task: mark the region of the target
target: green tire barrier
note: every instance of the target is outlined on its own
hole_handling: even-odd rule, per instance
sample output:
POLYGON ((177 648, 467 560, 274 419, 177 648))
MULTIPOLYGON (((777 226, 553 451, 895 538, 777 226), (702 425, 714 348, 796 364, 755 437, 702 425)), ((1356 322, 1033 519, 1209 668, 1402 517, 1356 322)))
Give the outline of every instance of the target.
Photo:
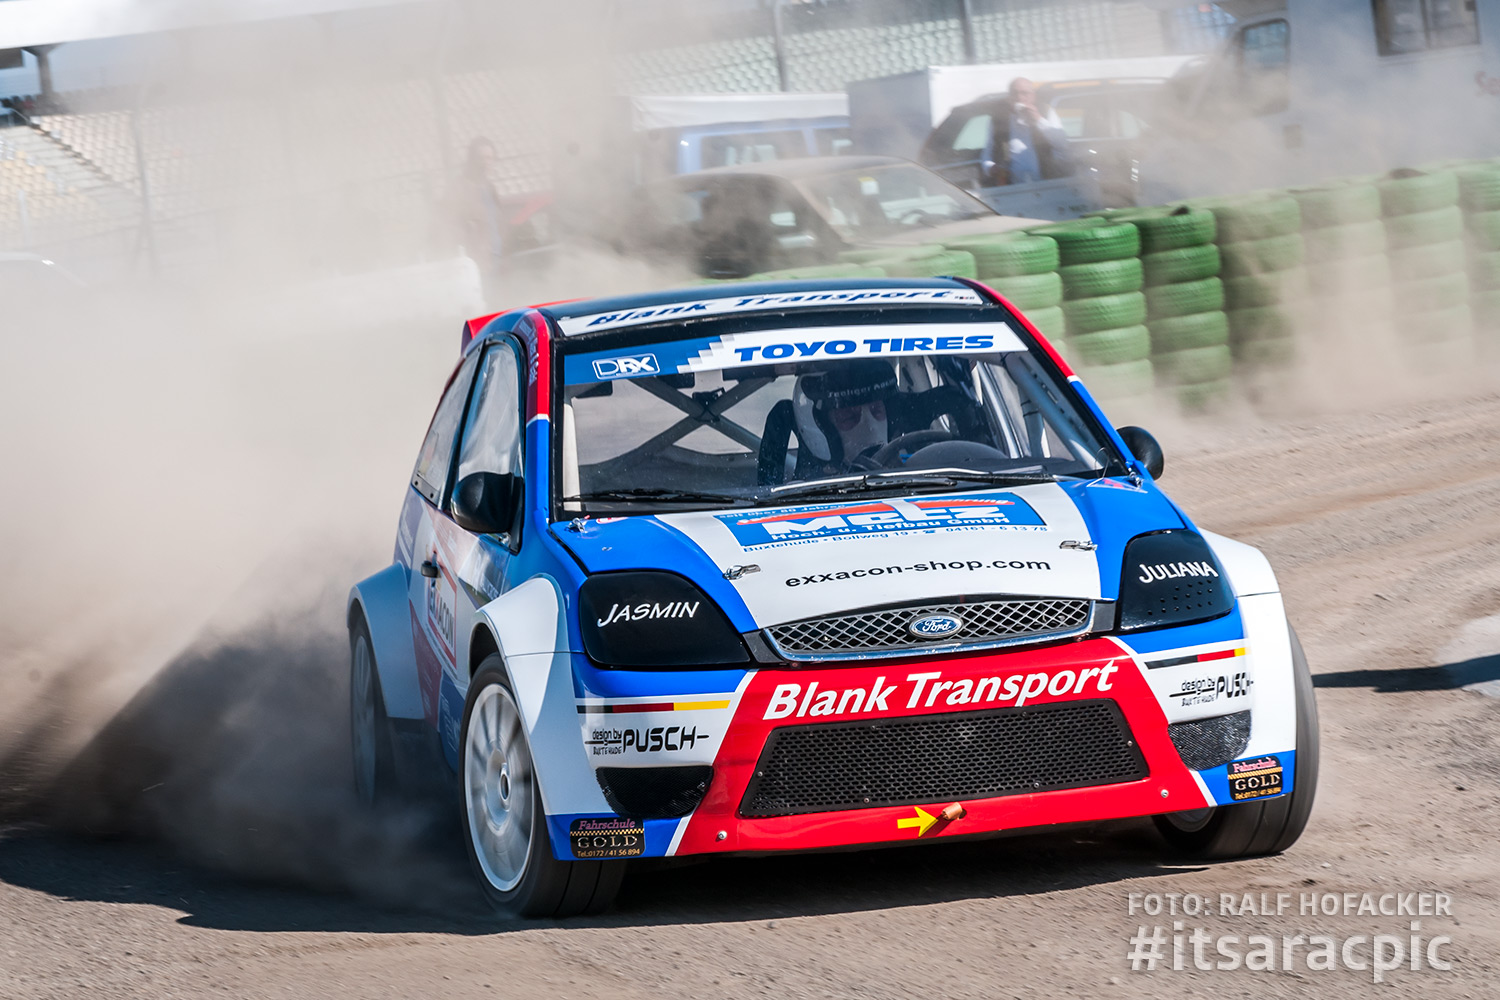
POLYGON ((1470 215, 1466 221, 1472 246, 1479 252, 1500 252, 1500 210, 1479 212, 1470 215))
POLYGON ((877 264, 881 261, 929 256, 935 253, 944 252, 945 248, 942 244, 924 244, 911 247, 891 247, 849 250, 840 252, 839 257, 841 261, 859 264, 877 264))
POLYGON ((830 265, 810 265, 805 267, 781 269, 751 275, 747 280, 806 280, 828 278, 849 278, 884 277, 888 272, 879 267, 868 265, 844 264, 832 264, 830 265))
POLYGON ((1385 254, 1387 247, 1385 224, 1381 219, 1308 230, 1303 234, 1307 260, 1310 264, 1338 259, 1385 254))
POLYGON ((1230 343, 1238 352, 1241 346, 1256 341, 1290 339, 1293 334, 1293 324, 1287 312, 1279 307, 1262 307, 1235 310, 1227 312, 1231 333, 1230 343))
POLYGON ((1224 282, 1217 278, 1208 278, 1199 281, 1170 284, 1151 287, 1144 292, 1148 315, 1154 319, 1159 319, 1222 310, 1225 306, 1224 282))
POLYGON ((1380 221, 1383 212, 1379 191, 1372 185, 1330 185, 1321 187, 1297 189, 1290 192, 1300 206, 1304 231, 1328 228, 1340 228, 1380 221))
POLYGON ((1213 243, 1217 234, 1217 221, 1212 212, 1183 205, 1176 208, 1124 209, 1097 214, 1111 222, 1130 222, 1139 232, 1142 254, 1149 254, 1213 243))
POLYGON ((1391 217, 1425 213, 1456 205, 1459 198, 1459 178, 1449 170, 1431 173, 1414 173, 1410 176, 1385 178, 1376 185, 1385 215, 1391 217))
POLYGON ((1223 264, 1221 274, 1228 277, 1254 275, 1301 266, 1305 261, 1305 240, 1300 234, 1294 234, 1219 244, 1223 264))
POLYGON ((1392 249, 1429 245, 1463 239, 1464 222, 1461 210, 1454 206, 1431 210, 1387 217, 1385 221, 1388 245, 1392 249))
POLYGON ((1180 282, 1195 281, 1219 276, 1221 268, 1221 256, 1218 246, 1211 244, 1166 250, 1143 255, 1142 260, 1145 284, 1151 286, 1180 282))
POLYGON ((1063 292, 1070 299, 1120 294, 1141 290, 1144 282, 1143 264, 1138 257, 1065 266, 1059 269, 1063 292))
POLYGON ((1092 396, 1101 401, 1127 399, 1147 396, 1153 392, 1155 383, 1153 363, 1147 359, 1119 364, 1078 368, 1077 373, 1092 396))
POLYGON ((1182 409, 1189 412, 1200 412, 1213 407, 1231 394, 1233 389, 1233 383, 1227 379, 1201 383, 1178 385, 1173 390, 1182 409))
POLYGON ((1059 307, 1024 310, 1025 316, 1041 334, 1049 340, 1061 341, 1065 337, 1066 327, 1066 321, 1064 311, 1059 307))
POLYGON ((1018 233, 956 239, 946 244, 947 248, 970 253, 974 258, 979 276, 983 278, 1011 277, 1056 271, 1060 263, 1057 242, 1049 238, 1018 233))
POLYGON ((1393 279, 1391 261, 1385 254, 1350 258, 1309 265, 1307 269, 1310 286, 1315 293, 1321 296, 1345 294, 1367 290, 1388 288, 1393 279))
POLYGON ((1468 276, 1462 272, 1410 281, 1399 281, 1396 287, 1395 304, 1396 312, 1401 315, 1423 314, 1447 310, 1467 303, 1470 296, 1468 276))
POLYGON ((1225 307, 1229 310, 1279 305, 1304 299, 1310 294, 1310 285, 1307 272, 1300 267, 1284 271, 1270 272, 1259 275, 1227 278, 1224 282, 1224 295, 1225 307))
POLYGON ((1237 198, 1209 199, 1204 206, 1215 215, 1217 224, 1217 238, 1220 244, 1261 240, 1300 233, 1302 224, 1300 208, 1295 198, 1283 196, 1246 196, 1237 198))
POLYGON ((1294 362, 1296 355, 1294 338, 1288 336, 1280 338, 1245 341, 1233 345, 1233 356, 1236 361, 1253 368, 1286 368, 1294 362))
POLYGON ((1392 250, 1389 255, 1391 269, 1397 281, 1405 281, 1436 277, 1462 271, 1466 268, 1468 256, 1464 243, 1460 241, 1447 242, 1392 250))
POLYGON ((1230 348, 1226 345, 1214 345, 1174 351, 1156 355, 1152 360, 1157 373, 1165 379, 1178 383, 1189 384, 1219 381, 1228 378, 1232 369, 1232 358, 1230 348))
POLYGON ((1460 192, 1459 203, 1466 212, 1484 212, 1500 210, 1500 165, 1486 164, 1457 170, 1460 192))
POLYGON ((887 275, 905 277, 926 277, 949 276, 978 278, 973 255, 963 251, 945 250, 941 252, 919 257, 915 257, 884 262, 882 265, 887 275))
POLYGON ((1083 264, 1140 256, 1140 234, 1132 224, 1111 224, 1099 219, 1081 219, 1039 227, 1028 231, 1033 235, 1050 237, 1057 242, 1061 265, 1083 264))
POLYGON ((994 278, 989 280, 989 286, 1015 306, 1029 314, 1031 310, 1058 306, 1063 301, 1064 281, 1056 272, 994 278))
POLYGON ((1068 341, 1071 356, 1082 365, 1110 365, 1145 360, 1151 356, 1151 340, 1147 327, 1139 325, 1073 335, 1068 341))
POLYGON ((1062 308, 1067 320, 1068 333, 1071 338, 1079 334, 1124 327, 1139 326, 1145 322, 1147 314, 1146 296, 1139 292, 1116 295, 1095 297, 1062 302, 1062 308))
POLYGON ((1474 254, 1471 264, 1471 288, 1479 292, 1487 292, 1500 291, 1500 251, 1474 254))
POLYGON ((1211 311, 1151 320, 1149 326, 1153 351, 1159 354, 1225 344, 1229 343, 1229 324, 1227 315, 1222 311, 1211 311))

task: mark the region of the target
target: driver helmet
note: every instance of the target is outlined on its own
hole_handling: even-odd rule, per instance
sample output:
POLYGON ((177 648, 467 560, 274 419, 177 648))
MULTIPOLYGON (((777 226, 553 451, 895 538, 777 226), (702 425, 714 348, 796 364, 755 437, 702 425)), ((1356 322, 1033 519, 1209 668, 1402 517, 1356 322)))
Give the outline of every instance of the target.
POLYGON ((891 363, 878 359, 855 359, 836 363, 825 369, 798 376, 792 398, 797 433, 801 446, 821 462, 841 464, 873 448, 885 445, 889 441, 886 402, 899 391, 897 375, 891 363))

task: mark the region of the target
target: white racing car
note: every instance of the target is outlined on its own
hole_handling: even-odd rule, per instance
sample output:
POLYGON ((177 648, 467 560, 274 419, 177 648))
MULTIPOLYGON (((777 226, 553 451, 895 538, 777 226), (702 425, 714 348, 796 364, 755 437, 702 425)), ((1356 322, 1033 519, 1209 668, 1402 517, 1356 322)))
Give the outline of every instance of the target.
POLYGON ((1267 560, 1253 548, 1200 530, 1157 488, 1162 453, 1146 431, 1112 428, 1065 364, 1021 316, 976 282, 938 279, 717 287, 522 309, 472 322, 411 476, 391 566, 355 585, 348 605, 355 784, 367 800, 393 786, 397 755, 425 745, 457 775, 456 797, 479 886, 500 911, 559 916, 607 906, 629 858, 800 850, 969 836, 1063 823, 1152 815, 1174 850, 1215 858, 1279 852, 1300 836, 1316 793, 1318 732, 1311 680, 1267 560))

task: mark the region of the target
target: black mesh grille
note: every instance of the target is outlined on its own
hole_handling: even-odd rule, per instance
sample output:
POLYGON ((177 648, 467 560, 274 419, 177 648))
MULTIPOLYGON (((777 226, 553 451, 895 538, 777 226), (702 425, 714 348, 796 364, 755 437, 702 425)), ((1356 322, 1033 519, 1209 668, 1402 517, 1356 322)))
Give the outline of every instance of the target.
POLYGON ((713 767, 709 765, 659 767, 602 767, 595 769, 596 778, 610 807, 621 816, 637 819, 672 818, 685 815, 697 807, 712 780, 713 767))
POLYGON ((1241 756, 1248 744, 1251 727, 1251 712, 1247 711, 1196 721, 1168 725, 1168 732, 1185 765, 1194 770, 1204 770, 1222 765, 1241 756))
POLYGON ((1053 598, 1010 598, 1004 599, 938 602, 877 609, 775 625, 767 630, 777 647, 786 655, 827 654, 906 648, 955 643, 970 644, 1006 638, 1043 635, 1080 629, 1089 621, 1090 601, 1053 598), (909 624, 924 617, 939 614, 956 617, 962 626, 941 638, 923 638, 908 631, 909 624))
POLYGON ((748 818, 993 797, 1138 780, 1149 773, 1117 704, 1109 699, 899 719, 786 727, 772 731, 742 803, 740 812, 748 818))

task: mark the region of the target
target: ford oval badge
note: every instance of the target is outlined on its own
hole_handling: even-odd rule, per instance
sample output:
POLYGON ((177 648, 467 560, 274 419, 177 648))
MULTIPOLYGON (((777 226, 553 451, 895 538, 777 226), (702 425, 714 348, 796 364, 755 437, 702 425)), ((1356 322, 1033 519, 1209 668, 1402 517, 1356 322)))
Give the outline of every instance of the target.
POLYGON ((926 615, 910 622, 907 628, 910 633, 918 638, 931 639, 947 637, 960 631, 965 624, 962 618, 947 614, 926 615))

